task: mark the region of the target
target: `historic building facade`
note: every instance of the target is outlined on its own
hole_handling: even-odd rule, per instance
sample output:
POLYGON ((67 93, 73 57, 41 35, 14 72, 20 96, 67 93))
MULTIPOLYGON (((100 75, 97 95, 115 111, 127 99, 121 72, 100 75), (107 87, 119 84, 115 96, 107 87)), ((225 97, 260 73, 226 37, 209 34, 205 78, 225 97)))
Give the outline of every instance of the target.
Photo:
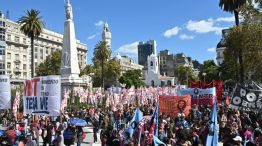
MULTIPOLYGON (((24 79, 30 78, 31 70, 31 54, 30 39, 21 32, 19 24, 13 21, 6 18, 1 13, 0 20, 0 74, 6 74, 10 75, 11 81, 15 83, 16 82, 23 82, 24 79), (1 32, 5 34, 1 36, 1 32)), ((45 28, 38 38, 35 39, 34 45, 35 53, 33 57, 35 58, 35 67, 37 67, 40 63, 44 61, 48 55, 57 50, 61 50, 63 45, 63 35, 46 29, 45 28)), ((86 65, 87 49, 87 45, 82 43, 78 40, 76 40, 77 47, 77 51, 79 66, 80 68, 84 68, 86 65)))

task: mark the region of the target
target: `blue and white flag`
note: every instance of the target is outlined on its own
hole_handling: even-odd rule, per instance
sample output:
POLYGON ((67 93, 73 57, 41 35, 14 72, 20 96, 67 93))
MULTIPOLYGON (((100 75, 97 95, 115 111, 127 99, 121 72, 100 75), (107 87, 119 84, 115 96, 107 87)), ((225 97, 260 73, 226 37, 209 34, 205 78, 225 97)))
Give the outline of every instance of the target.
POLYGON ((131 121, 130 120, 130 125, 126 128, 124 132, 129 132, 131 138, 132 138, 134 131, 135 130, 136 130, 139 124, 139 123, 143 118, 143 113, 138 109, 140 108, 136 108, 135 114, 134 115, 131 121))
POLYGON ((154 135, 153 139, 154 145, 154 146, 158 146, 158 145, 162 144, 166 146, 166 144, 158 139, 158 137, 154 135))
POLYGON ((217 111, 216 109, 217 105, 217 101, 214 102, 216 103, 214 103, 210 117, 209 129, 207 138, 206 143, 207 146, 217 146, 218 144, 218 137, 219 127, 217 119, 217 111))

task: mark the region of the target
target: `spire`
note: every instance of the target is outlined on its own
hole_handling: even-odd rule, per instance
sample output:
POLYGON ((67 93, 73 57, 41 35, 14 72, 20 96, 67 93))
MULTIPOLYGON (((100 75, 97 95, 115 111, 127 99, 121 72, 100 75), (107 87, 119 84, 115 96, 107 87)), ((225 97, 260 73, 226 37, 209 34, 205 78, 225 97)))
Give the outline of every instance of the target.
POLYGON ((69 19, 72 20, 73 18, 72 7, 70 3, 70 0, 66 0, 66 7, 65 5, 66 9, 66 19, 69 20, 69 19))
POLYGON ((105 31, 109 31, 109 26, 107 22, 105 22, 104 25, 104 29, 105 31))

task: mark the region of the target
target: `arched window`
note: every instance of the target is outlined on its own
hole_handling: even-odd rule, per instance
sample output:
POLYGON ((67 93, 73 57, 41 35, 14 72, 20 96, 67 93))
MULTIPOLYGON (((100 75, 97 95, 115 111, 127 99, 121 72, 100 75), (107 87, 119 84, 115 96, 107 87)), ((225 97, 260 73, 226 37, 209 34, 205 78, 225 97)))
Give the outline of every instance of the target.
POLYGON ((163 81, 161 81, 161 86, 165 86, 165 82, 163 81))
POLYGON ((150 66, 153 66, 153 61, 151 61, 150 64, 150 66))
POLYGON ((169 86, 171 86, 171 81, 169 79, 167 82, 168 87, 169 86))
POLYGON ((151 81, 151 86, 154 87, 155 85, 154 84, 154 80, 151 81))

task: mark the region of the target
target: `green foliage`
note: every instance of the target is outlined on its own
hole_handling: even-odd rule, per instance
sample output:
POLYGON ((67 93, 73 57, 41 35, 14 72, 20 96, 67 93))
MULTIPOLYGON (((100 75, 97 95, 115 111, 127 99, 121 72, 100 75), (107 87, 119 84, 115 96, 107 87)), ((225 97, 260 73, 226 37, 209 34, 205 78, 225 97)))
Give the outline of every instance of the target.
POLYGON ((208 83, 212 81, 213 80, 218 80, 219 78, 219 72, 218 67, 214 62, 213 60, 206 60, 200 68, 199 79, 204 81, 204 78, 207 84, 208 83), (204 77, 203 73, 206 73, 205 77, 204 77))
POLYGON ((40 15, 39 17, 40 11, 32 9, 32 10, 26 12, 26 15, 19 18, 18 23, 20 26, 21 24, 20 31, 22 32, 29 37, 30 37, 31 41, 31 76, 33 79, 34 75, 34 68, 35 70, 34 63, 34 57, 32 56, 36 55, 34 53, 34 39, 40 35, 40 34, 43 30, 44 26, 44 22, 41 20, 42 18, 40 15))
POLYGON ((178 78, 178 82, 181 84, 187 85, 187 82, 188 84, 190 80, 194 81, 198 79, 196 78, 198 77, 194 76, 193 71, 191 67, 186 67, 183 65, 179 65, 176 70, 175 72, 175 76, 178 78))
POLYGON ((43 30, 44 26, 44 22, 41 20, 42 18, 40 15, 39 17, 40 11, 33 9, 29 10, 31 11, 27 10, 26 15, 19 18, 18 22, 21 26, 20 30, 26 35, 30 37, 36 37, 40 35, 40 34, 43 30))
MULTIPOLYGON (((243 60, 243 64, 244 68, 243 68, 245 79, 249 78, 255 81, 261 82, 262 80, 262 74, 261 70, 262 66, 262 49, 261 51, 262 45, 262 25, 252 24, 248 24, 250 25, 246 25, 232 28, 226 38, 226 45, 227 47, 224 53, 225 60, 223 61, 226 62, 220 66, 226 68, 232 67, 229 71, 225 70, 224 69, 222 74, 238 74, 238 66, 240 66, 240 64, 237 57, 235 56, 238 56, 240 52, 239 51, 240 47, 242 50, 243 60)), ((226 79, 230 79, 230 76, 226 78, 226 79)), ((234 80, 238 80, 235 76, 234 80)))
POLYGON ((58 75, 60 74, 61 58, 61 51, 56 51, 51 54, 52 55, 47 56, 46 60, 44 62, 40 63, 38 67, 36 68, 36 72, 37 76, 41 76, 54 75, 58 75))
POLYGON ((94 73, 95 70, 93 65, 86 65, 85 68, 80 71, 80 76, 87 75, 91 74, 89 73, 94 73))
POLYGON ((92 60, 95 67, 96 67, 100 66, 110 58, 111 54, 111 50, 107 48, 106 43, 106 42, 101 41, 97 44, 96 45, 94 49, 93 56, 92 60))
POLYGON ((139 69, 135 70, 129 70, 124 73, 123 74, 120 78, 119 81, 120 83, 125 84, 126 84, 126 87, 129 88, 132 86, 135 86, 136 88, 138 87, 145 86, 144 82, 141 80, 141 76, 142 74, 141 70, 137 70, 139 69))
MULTIPOLYGON (((105 77, 104 83, 106 87, 109 87, 116 84, 116 82, 119 78, 121 73, 121 68, 119 64, 116 62, 111 60, 109 61, 104 62, 104 79, 105 77)), ((102 67, 100 66, 96 67, 94 67, 94 71, 93 84, 94 87, 101 87, 102 85, 102 76, 101 78, 102 71, 102 67)))
POLYGON ((102 41, 97 44, 96 45, 94 49, 93 58, 93 60, 92 58, 95 68, 100 68, 101 65, 101 85, 104 89, 104 68, 105 62, 107 62, 111 55, 111 50, 107 48, 106 42, 102 41))

